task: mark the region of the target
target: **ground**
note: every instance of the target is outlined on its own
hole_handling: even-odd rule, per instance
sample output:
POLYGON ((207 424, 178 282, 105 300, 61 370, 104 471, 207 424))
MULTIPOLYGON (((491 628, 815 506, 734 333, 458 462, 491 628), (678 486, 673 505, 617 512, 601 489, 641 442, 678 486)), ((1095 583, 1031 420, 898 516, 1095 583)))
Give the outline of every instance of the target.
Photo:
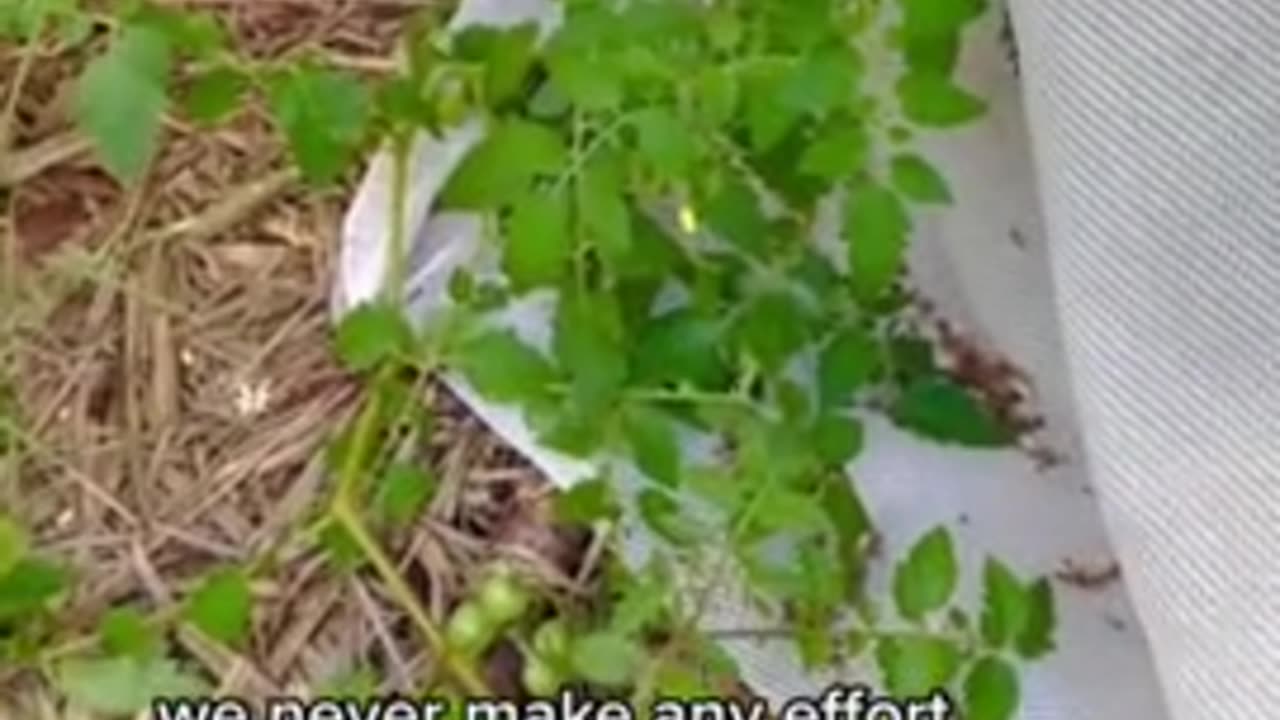
MULTIPOLYGON (((187 634, 177 638, 180 650, 218 679, 221 693, 257 695, 312 692, 325 680, 360 666, 376 667, 388 690, 408 688, 431 660, 380 584, 365 574, 338 574, 314 547, 286 541, 332 488, 323 449, 341 423, 358 409, 363 386, 335 363, 328 298, 340 224, 351 186, 324 195, 299 187, 264 112, 250 106, 222 129, 207 132, 169 121, 163 152, 138 191, 126 191, 105 174, 69 121, 69 97, 85 55, 77 52, 38 57, 15 100, 8 149, 0 143, 0 189, 7 204, 0 353, 10 397, 0 421, 9 452, 0 473, 0 506, 35 530, 41 549, 71 562, 77 578, 60 636, 90 631, 104 609, 126 602, 163 613, 209 568, 242 560, 282 542, 274 570, 255 586, 254 630, 247 651, 236 656, 187 634)), ((544 482, 441 390, 436 391, 439 416, 430 437, 407 456, 440 476, 439 490, 425 514, 392 541, 397 561, 431 611, 442 615, 486 558, 509 554, 567 593, 585 592, 577 541, 550 527, 544 482)), ((199 1, 223 16, 242 50, 262 58, 317 49, 354 68, 373 71, 388 64, 393 42, 410 3, 391 0, 315 1, 199 1)), ((20 697, 24 709, 37 717, 53 707, 50 694, 30 676, 0 669, 0 697, 20 697)), ((0 73, 6 94, 20 64, 20 48, 0 45, 0 73)), ((512 672, 500 652, 490 680, 500 688, 510 684, 512 672)))

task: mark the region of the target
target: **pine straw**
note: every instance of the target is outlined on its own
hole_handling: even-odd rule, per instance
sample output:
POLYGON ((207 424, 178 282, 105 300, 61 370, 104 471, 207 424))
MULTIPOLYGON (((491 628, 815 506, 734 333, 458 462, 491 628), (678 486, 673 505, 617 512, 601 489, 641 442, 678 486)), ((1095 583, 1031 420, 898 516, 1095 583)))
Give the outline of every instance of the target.
MULTIPOLYGON (((242 561, 295 535, 333 487, 322 456, 327 441, 358 408, 363 388, 336 364, 330 348, 328 296, 346 191, 322 195, 297 188, 262 111, 250 108, 227 127, 211 132, 171 125, 164 150, 139 194, 125 193, 82 153, 66 153, 13 188, 10 204, 21 264, 16 272, 21 300, 6 311, 7 334, 0 337, 0 367, 11 366, 18 390, 21 462, 0 474, 0 502, 35 529, 42 549, 70 562, 78 578, 60 626, 69 636, 90 632, 103 610, 129 601, 151 611, 175 607, 193 581, 213 567, 242 561)), ((579 539, 551 527, 546 483, 444 392, 437 391, 439 423, 414 457, 436 468, 442 486, 428 513, 391 544, 402 569, 437 618, 456 602, 477 567, 498 555, 520 562, 552 587, 581 595, 579 539)), ((221 693, 255 696, 303 692, 345 668, 368 663, 383 671, 387 690, 409 690, 432 662, 402 616, 371 576, 338 574, 313 545, 286 545, 276 565, 257 584, 252 640, 240 656, 181 632, 179 648, 217 679, 221 693)), ((225 13, 246 50, 262 57, 319 45, 350 55, 385 58, 397 25, 396 3, 255 3, 205 3, 225 13)), ((20 152, 52 142, 80 143, 65 121, 69 83, 82 59, 63 56, 37 61, 19 107, 15 149, 20 152)), ((0 667, 0 698, 30 684, 31 677, 9 676, 0 667)), ((7 50, 0 61, 0 77, 9 77, 16 53, 7 50)), ((489 678, 499 688, 510 688, 509 668, 489 678)))

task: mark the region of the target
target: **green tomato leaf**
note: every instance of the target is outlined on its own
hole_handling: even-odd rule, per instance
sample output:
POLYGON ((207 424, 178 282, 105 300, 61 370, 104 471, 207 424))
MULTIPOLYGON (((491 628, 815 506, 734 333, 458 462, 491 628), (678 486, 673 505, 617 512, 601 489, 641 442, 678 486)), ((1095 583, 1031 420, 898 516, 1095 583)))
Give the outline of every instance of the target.
POLYGON ((908 32, 926 35, 935 35, 955 32, 982 15, 987 5, 987 0, 899 0, 903 15, 904 26, 908 32))
POLYGON ((836 181, 862 170, 867 160, 870 144, 865 126, 855 121, 843 119, 839 122, 827 123, 800 157, 799 168, 802 173, 829 181, 836 181))
POLYGON ((315 185, 327 185, 345 170, 364 138, 370 120, 373 97, 366 84, 356 77, 345 72, 302 65, 283 72, 270 79, 267 89, 271 108, 276 122, 286 136, 292 155, 304 178, 315 185))
POLYGON ((596 632, 578 638, 572 643, 571 656, 574 669, 585 678, 592 682, 607 686, 622 686, 632 680, 644 656, 637 645, 622 635, 608 632, 596 632))
POLYGON ((110 610, 99 623, 99 634, 103 648, 108 654, 129 656, 142 661, 162 656, 163 643, 158 632, 148 626, 146 620, 142 614, 132 607, 122 607, 110 610))
POLYGON ((249 635, 252 601, 247 575, 236 567, 213 572, 207 576, 188 598, 184 608, 184 618, 214 640, 236 648, 241 647, 249 635))
POLYGON ((573 254, 573 240, 569 228, 569 210, 565 196, 560 193, 544 193, 530 193, 519 200, 513 208, 507 226, 507 239, 503 258, 504 270, 517 291, 558 284, 567 274, 573 254))
POLYGON ((963 686, 964 714, 966 720, 1009 720, 1014 717, 1020 701, 1019 697, 1020 691, 1018 678, 1013 667, 1003 660, 994 656, 988 656, 979 660, 966 675, 963 686))
POLYGON ((167 38, 155 29, 144 26, 125 26, 107 52, 91 61, 80 79, 75 100, 75 115, 79 127, 93 143, 106 169, 122 182, 132 184, 138 181, 156 152, 164 113, 168 105, 166 87, 172 60, 172 50, 167 38))
POLYGON ((983 571, 983 606, 980 618, 980 627, 984 641, 993 651, 1005 647, 1025 625, 1028 614, 1028 594, 1018 579, 1007 566, 994 558, 987 558, 983 571))
POLYGON ((623 98, 623 74, 621 66, 615 58, 569 42, 559 42, 559 36, 550 43, 546 60, 551 79, 558 91, 565 96, 576 106, 585 111, 598 111, 610 109, 620 104, 623 98))
POLYGON ((724 68, 714 66, 701 69, 694 81, 697 111, 702 120, 708 124, 716 127, 724 125, 732 120, 738 109, 741 95, 738 79, 732 72, 724 68))
POLYGON ((554 320, 552 344, 560 368, 571 380, 574 401, 589 421, 611 410, 627 378, 628 366, 622 334, 622 325, 615 299, 603 293, 583 292, 566 292, 561 295, 554 320))
POLYGON ((362 304, 351 310, 341 321, 336 330, 335 337, 336 352, 348 369, 357 372, 367 371, 385 361, 394 359, 398 353, 406 352, 412 344, 413 331, 398 308, 384 302, 372 302, 362 304))
POLYGON ((831 413, 820 415, 815 423, 813 431, 814 445, 820 459, 829 466, 842 467, 859 454, 864 446, 864 427, 857 419, 831 413))
POLYGON ((958 577, 958 571, 951 537, 945 528, 938 527, 921 537, 895 569, 893 581, 893 596, 899 614, 909 620, 916 622, 922 621, 925 615, 941 608, 947 603, 955 589, 958 577))
POLYGON ((904 27, 903 49, 908 74, 928 74, 948 77, 953 73, 959 58, 961 39, 958 31, 944 31, 931 33, 904 27))
POLYGON ((0 514, 0 578, 6 576, 27 554, 30 548, 30 539, 26 531, 5 515, 0 514))
POLYGON ((458 33, 454 39, 454 47, 459 57, 468 61, 483 63, 485 95, 490 107, 497 107, 519 94, 532 65, 539 33, 538 25, 533 22, 524 22, 510 27, 502 28, 484 25, 472 25, 458 33))
POLYGON ((56 677, 59 688, 71 702, 85 710, 111 715, 135 715, 146 710, 156 698, 195 697, 208 692, 208 688, 197 678, 182 671, 173 661, 158 657, 141 660, 130 655, 105 658, 89 659, 76 658, 65 661, 58 666, 56 677))
POLYGON ((529 183, 540 175, 548 175, 561 170, 568 158, 566 146, 559 133, 546 125, 526 120, 512 118, 497 124, 479 144, 471 150, 450 178, 441 195, 441 201, 446 207, 468 210, 484 210, 511 202, 525 192, 529 183))
POLYGON ((609 266, 619 269, 633 247, 633 232, 631 212, 620 180, 609 165, 601 162, 587 168, 577 184, 577 210, 583 227, 592 243, 609 266))
POLYGON ((0 575, 0 624, 20 619, 28 614, 40 611, 59 596, 66 588, 68 579, 65 571, 60 567, 28 555, 17 561, 6 574, 0 575))
POLYGON ((211 126, 220 122, 237 110, 242 99, 249 87, 247 78, 234 68, 226 67, 217 67, 202 74, 195 79, 183 98, 183 105, 188 117, 205 126, 211 126))
POLYGON ((464 343, 457 353, 456 364, 467 379, 481 393, 498 402, 527 402, 544 396, 547 388, 556 378, 554 369, 538 350, 528 345, 510 330, 494 330, 475 336, 464 343))
POLYGON ((950 204, 953 200, 951 192, 945 180, 933 166, 916 154, 906 153, 895 155, 891 161, 892 180, 896 189, 909 199, 926 204, 950 204))
POLYGON ((812 317, 794 296, 783 292, 767 292, 756 297, 744 308, 734 327, 734 333, 740 348, 755 359, 765 371, 774 372, 780 370, 787 360, 810 340, 812 317))
POLYGON ((1008 445, 1015 440, 1014 433, 998 421, 995 416, 968 391, 942 375, 921 377, 912 381, 897 400, 892 408, 891 417, 901 427, 940 442, 977 447, 1000 447, 1008 445))
POLYGON ((860 297, 870 300, 880 297, 892 286, 903 266, 910 228, 910 221, 903 203, 892 190, 872 182, 868 182, 853 190, 845 210, 843 235, 848 248, 849 263, 854 285, 860 297))
POLYGON ((854 96, 856 82, 861 74, 861 59, 847 43, 814 49, 792 67, 781 89, 779 100, 787 108, 795 112, 821 116, 846 103, 854 96))
POLYGON ((689 175, 698 157, 698 148, 695 137, 671 108, 663 107, 652 107, 639 113, 632 121, 638 135, 638 148, 645 157, 665 179, 683 179, 689 175))
POLYGON ((672 420, 667 414, 655 407, 643 404, 630 404, 623 410, 622 421, 624 435, 639 468, 654 480, 672 488, 680 483, 681 459, 676 430, 672 420))
POLYGON ((896 92, 904 114, 908 119, 924 127, 949 128, 965 124, 978 118, 986 112, 986 103, 968 92, 954 85, 948 78, 934 73, 914 72, 906 75, 897 83, 896 92))
POLYGON ((1015 640, 1015 646, 1020 656, 1028 660, 1037 659, 1051 652, 1056 646, 1053 638, 1056 621, 1056 615, 1052 588, 1047 578, 1041 578, 1027 588, 1028 612, 1023 625, 1015 640))
POLYGON ((901 634, 885 637, 876 644, 875 659, 889 693, 897 697, 921 697, 948 686, 959 670, 962 660, 961 650, 951 641, 937 636, 901 634))
POLYGON ((438 485, 438 480, 431 471, 421 466, 403 463, 395 463, 388 468, 379 483, 374 505, 379 515, 399 527, 405 527, 411 524, 420 514, 433 495, 438 485))
POLYGON ((721 355, 722 330, 719 322, 690 308, 679 308, 653 319, 642 329, 633 360, 636 377, 642 382, 687 382, 701 389, 718 389, 728 381, 729 372, 721 355))
POLYGON ((619 506, 609 482, 603 479, 595 479, 575 484, 572 488, 557 495, 555 501, 556 515, 563 522, 575 525, 587 525, 597 520, 615 517, 619 511, 619 506))
POLYGON ((770 232, 769 222, 762 209, 760 199, 748 184, 737 177, 733 177, 711 198, 704 210, 706 224, 719 238, 752 255, 762 257, 767 252, 770 232))
POLYGON ((823 408, 834 408, 847 406, 853 399, 853 393, 871 380, 880 364, 880 349, 870 334, 860 328, 848 328, 834 337, 820 352, 818 364, 818 390, 820 403, 823 408))

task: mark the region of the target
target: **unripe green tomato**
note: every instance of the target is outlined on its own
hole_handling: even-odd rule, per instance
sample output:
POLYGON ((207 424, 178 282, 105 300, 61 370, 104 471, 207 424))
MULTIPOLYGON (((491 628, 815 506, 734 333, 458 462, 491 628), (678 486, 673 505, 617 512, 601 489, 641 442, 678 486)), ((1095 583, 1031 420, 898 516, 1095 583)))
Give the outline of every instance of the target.
POLYGON ((521 681, 526 691, 531 695, 541 697, 553 696, 560 688, 561 680, 551 666, 540 658, 535 656, 526 656, 521 675, 521 681))
POLYGON ((446 629, 446 639, 451 647, 468 653, 481 651, 488 643, 493 632, 493 622, 477 604, 469 601, 458 606, 449 619, 446 629))
POLYGON ((567 656, 569 651, 569 635, 564 621, 558 618, 554 618, 543 623, 536 630, 532 639, 533 647, 538 654, 550 658, 563 658, 567 656))
POLYGON ((494 575, 487 579, 481 588, 478 600, 481 608, 487 617, 496 624, 501 625, 509 623, 521 617, 529 608, 531 601, 529 593, 508 574, 503 573, 494 575))

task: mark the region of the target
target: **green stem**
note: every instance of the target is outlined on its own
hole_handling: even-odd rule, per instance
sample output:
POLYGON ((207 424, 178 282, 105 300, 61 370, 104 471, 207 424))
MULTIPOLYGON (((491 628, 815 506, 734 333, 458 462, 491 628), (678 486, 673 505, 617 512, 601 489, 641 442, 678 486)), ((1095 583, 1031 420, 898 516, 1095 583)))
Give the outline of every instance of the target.
MULTIPOLYGON (((448 647, 442 632, 429 615, 411 588, 365 525, 357 508, 359 483, 367 459, 371 453, 382 410, 382 395, 372 392, 356 424, 350 451, 345 459, 329 514, 347 533, 384 582, 388 591, 408 615, 438 660, 465 690, 477 696, 488 696, 488 688, 478 671, 465 659, 459 656, 448 647)), ((372 383, 374 387, 390 379, 397 366, 387 364, 372 383)))

